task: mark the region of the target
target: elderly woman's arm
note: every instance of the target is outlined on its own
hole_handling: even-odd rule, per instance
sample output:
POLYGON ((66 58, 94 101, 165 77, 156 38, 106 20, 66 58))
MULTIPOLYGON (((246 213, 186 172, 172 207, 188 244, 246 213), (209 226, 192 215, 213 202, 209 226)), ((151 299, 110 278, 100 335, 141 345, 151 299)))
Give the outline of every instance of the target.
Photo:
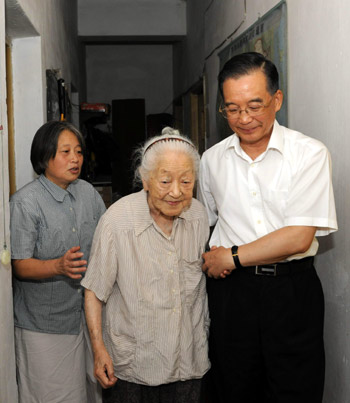
POLYGON ((79 251, 81 247, 77 246, 70 249, 60 258, 48 260, 42 260, 33 258, 23 259, 16 259, 12 260, 12 263, 14 270, 16 276, 21 279, 29 279, 36 280, 48 278, 58 275, 64 275, 74 279, 81 279, 81 273, 86 271, 87 260, 79 260, 83 255, 83 253, 79 251))
POLYGON ((100 383, 103 388, 108 388, 112 386, 116 383, 117 379, 114 374, 113 363, 105 347, 102 336, 102 302, 98 299, 93 291, 85 289, 85 313, 91 341, 94 357, 94 374, 96 378, 100 383))

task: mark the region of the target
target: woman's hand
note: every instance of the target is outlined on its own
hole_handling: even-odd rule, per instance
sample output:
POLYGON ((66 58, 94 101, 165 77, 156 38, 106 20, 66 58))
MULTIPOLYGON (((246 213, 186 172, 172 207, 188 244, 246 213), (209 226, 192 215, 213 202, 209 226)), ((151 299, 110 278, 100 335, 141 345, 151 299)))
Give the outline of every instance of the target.
POLYGON ((117 381, 117 377, 115 377, 114 373, 113 364, 111 359, 109 355, 104 346, 98 349, 94 350, 94 375, 104 389, 112 387, 117 381))
POLYGON ((85 289, 85 314, 91 342, 94 358, 94 375, 103 388, 108 388, 113 386, 118 381, 114 374, 113 362, 104 345, 102 333, 102 301, 97 298, 94 292, 88 289, 85 289))
POLYGON ((79 252, 81 246, 76 246, 71 248, 60 258, 48 260, 42 260, 33 258, 23 259, 16 259, 12 260, 13 268, 16 276, 21 279, 30 279, 37 280, 49 278, 59 275, 64 275, 74 279, 78 279, 82 278, 81 272, 82 273, 86 271, 87 260, 80 260, 84 253, 79 252))
POLYGON ((79 279, 83 277, 80 273, 86 272, 86 266, 88 261, 79 259, 83 256, 83 252, 79 252, 81 246, 76 246, 69 249, 61 258, 57 259, 56 268, 57 274, 67 276, 73 279, 79 279))

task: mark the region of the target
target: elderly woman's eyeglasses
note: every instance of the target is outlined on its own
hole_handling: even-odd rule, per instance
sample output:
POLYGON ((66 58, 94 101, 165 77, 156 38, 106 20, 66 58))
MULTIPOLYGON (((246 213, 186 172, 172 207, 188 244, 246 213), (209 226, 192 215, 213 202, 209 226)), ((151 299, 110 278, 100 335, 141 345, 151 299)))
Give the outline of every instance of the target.
POLYGON ((219 111, 225 119, 228 119, 233 120, 238 119, 243 111, 248 115, 251 117, 255 117, 264 114, 266 108, 270 106, 273 99, 273 96, 270 101, 266 104, 265 104, 258 102, 253 102, 243 109, 236 107, 238 106, 232 105, 220 106, 219 111))

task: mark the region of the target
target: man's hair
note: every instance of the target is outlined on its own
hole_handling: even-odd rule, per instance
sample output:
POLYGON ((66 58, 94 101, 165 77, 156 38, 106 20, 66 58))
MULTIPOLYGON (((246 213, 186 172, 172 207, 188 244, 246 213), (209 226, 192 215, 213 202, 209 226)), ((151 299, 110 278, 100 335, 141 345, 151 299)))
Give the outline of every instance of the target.
POLYGON ((83 151, 84 151, 85 145, 83 137, 79 130, 73 125, 65 121, 49 121, 39 128, 34 137, 32 142, 30 159, 34 170, 38 175, 45 173, 49 160, 55 157, 57 149, 58 139, 62 131, 66 130, 72 132, 77 138, 83 151))
POLYGON ((255 52, 248 52, 246 53, 238 54, 226 62, 218 77, 219 90, 223 98, 223 85, 226 80, 231 78, 236 79, 249 74, 255 71, 260 70, 264 73, 267 81, 267 90, 272 96, 279 88, 279 75, 276 66, 269 60, 265 58, 262 54, 255 52))

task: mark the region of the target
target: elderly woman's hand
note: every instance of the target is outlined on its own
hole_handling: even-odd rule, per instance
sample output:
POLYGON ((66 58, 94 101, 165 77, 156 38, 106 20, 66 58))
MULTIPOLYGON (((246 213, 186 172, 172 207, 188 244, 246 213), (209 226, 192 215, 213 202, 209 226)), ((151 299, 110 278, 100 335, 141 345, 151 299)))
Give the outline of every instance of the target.
POLYGON ((96 378, 104 389, 112 387, 117 381, 117 377, 114 374, 113 363, 109 355, 104 346, 94 350, 94 374, 96 378))
POLYGON ((57 259, 56 268, 58 274, 67 276, 73 279, 79 279, 83 277, 80 273, 86 272, 86 266, 88 261, 79 259, 83 256, 83 252, 79 252, 81 246, 76 246, 69 249, 61 258, 57 259))

